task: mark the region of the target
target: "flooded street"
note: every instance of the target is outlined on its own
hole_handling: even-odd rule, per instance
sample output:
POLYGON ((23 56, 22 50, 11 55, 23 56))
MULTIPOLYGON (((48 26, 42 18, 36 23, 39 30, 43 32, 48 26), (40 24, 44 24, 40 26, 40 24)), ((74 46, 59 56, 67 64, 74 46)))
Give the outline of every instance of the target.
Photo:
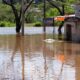
POLYGON ((0 35, 0 80, 80 80, 80 44, 73 43, 69 43, 62 41, 56 40, 50 41, 53 39, 49 40, 46 40, 47 37, 48 39, 47 35, 43 34, 33 35, 27 35, 23 36, 19 35, 14 34, 16 35, 0 35))

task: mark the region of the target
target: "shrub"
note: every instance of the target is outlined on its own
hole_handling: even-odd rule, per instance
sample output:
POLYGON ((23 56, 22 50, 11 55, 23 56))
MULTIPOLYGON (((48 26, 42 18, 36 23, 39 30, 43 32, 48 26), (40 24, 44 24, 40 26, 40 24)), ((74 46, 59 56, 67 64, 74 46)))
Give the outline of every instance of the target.
POLYGON ((0 27, 5 27, 7 25, 3 22, 0 22, 0 27))
POLYGON ((6 21, 1 21, 0 23, 0 27, 8 27, 15 26, 14 23, 13 23, 6 21))
POLYGON ((41 22, 37 22, 33 25, 37 27, 42 26, 42 23, 41 22))

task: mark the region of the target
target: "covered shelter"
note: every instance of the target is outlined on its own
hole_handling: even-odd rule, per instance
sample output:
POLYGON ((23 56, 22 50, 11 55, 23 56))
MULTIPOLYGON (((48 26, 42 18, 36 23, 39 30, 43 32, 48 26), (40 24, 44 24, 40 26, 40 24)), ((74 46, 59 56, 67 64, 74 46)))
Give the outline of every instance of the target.
POLYGON ((80 42, 80 18, 76 17, 69 17, 65 19, 64 28, 64 39, 68 41, 76 42, 80 42))

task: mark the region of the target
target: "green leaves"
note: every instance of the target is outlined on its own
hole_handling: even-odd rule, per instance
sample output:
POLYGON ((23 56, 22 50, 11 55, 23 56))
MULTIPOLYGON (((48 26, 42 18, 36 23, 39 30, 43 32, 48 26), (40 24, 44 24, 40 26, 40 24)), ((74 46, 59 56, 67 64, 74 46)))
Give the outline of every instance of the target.
POLYGON ((14 17, 13 13, 11 9, 12 8, 8 6, 3 4, 0 4, 0 21, 7 21, 14 22, 14 17))
POLYGON ((46 12, 46 16, 49 17, 53 17, 59 15, 58 10, 54 8, 52 8, 48 9, 48 11, 46 12))

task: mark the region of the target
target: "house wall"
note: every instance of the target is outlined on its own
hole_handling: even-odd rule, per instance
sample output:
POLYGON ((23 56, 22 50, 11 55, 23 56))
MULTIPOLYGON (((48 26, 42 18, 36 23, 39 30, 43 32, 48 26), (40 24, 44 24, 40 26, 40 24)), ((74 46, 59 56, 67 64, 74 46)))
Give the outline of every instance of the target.
POLYGON ((65 25, 70 24, 72 26, 71 29, 71 31, 72 41, 76 42, 80 42, 80 22, 65 22, 64 27, 64 36, 65 40, 67 36, 66 37, 67 30, 66 32, 67 29, 66 28, 67 26, 65 25))
POLYGON ((73 22, 65 22, 64 27, 64 37, 65 39, 70 36, 66 36, 67 32, 68 32, 67 29, 67 24, 70 24, 71 26, 71 34, 70 34, 72 38, 73 41, 73 34, 74 36, 76 31, 75 30, 75 23, 73 22))
POLYGON ((76 22, 78 23, 74 23, 76 24, 75 31, 75 35, 73 35, 73 41, 78 42, 80 42, 80 22, 76 22))

